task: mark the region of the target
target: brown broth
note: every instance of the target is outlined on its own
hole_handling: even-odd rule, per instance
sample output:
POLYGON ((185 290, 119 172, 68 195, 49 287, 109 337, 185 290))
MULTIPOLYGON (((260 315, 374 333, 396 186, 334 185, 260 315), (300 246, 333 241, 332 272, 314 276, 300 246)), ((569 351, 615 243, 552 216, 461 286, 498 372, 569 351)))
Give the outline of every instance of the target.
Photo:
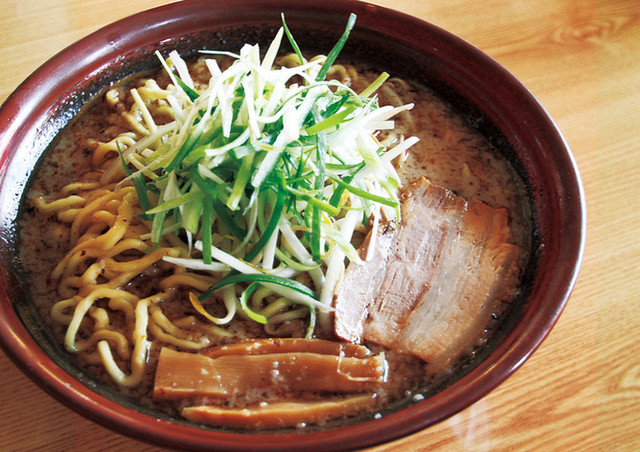
MULTIPOLYGON (((523 187, 506 160, 491 146, 486 138, 470 126, 433 92, 399 79, 391 78, 379 93, 381 105, 414 103, 415 107, 397 119, 396 126, 406 137, 416 135, 421 141, 412 148, 406 161, 398 164, 398 170, 404 184, 418 176, 425 176, 435 184, 443 186, 468 199, 479 199, 494 207, 505 207, 510 214, 510 224, 518 245, 528 251, 529 224, 523 187)), ((128 129, 116 112, 106 106, 103 98, 99 98, 72 121, 43 158, 24 201, 27 205, 20 220, 21 258, 28 272, 28 280, 32 295, 44 319, 52 326, 53 334, 62 342, 65 328, 50 321, 51 305, 57 301, 56 288, 49 278, 51 270, 67 252, 69 231, 66 225, 32 207, 33 199, 44 194, 49 201, 60 197, 60 188, 69 182, 87 177, 91 151, 87 140, 107 141, 128 129)), ((370 343, 372 351, 385 351, 389 364, 389 382, 381 393, 388 403, 407 397, 428 385, 432 378, 418 358, 392 352, 370 343)), ((133 389, 121 389, 123 393, 139 398, 144 403, 173 414, 180 404, 152 402, 151 395, 153 384, 153 371, 149 370, 141 385, 133 389)), ((379 75, 364 68, 345 65, 355 91, 360 91, 379 75)), ((265 333, 252 322, 233 320, 234 341, 248 337, 265 337, 265 333)), ((176 290, 168 315, 176 317, 194 313, 184 292, 176 290)), ((157 285, 157 271, 140 276, 129 290, 140 293, 147 292, 157 285)), ((256 393, 241 397, 234 401, 239 406, 266 399, 276 399, 279 395, 256 393)), ((89 365, 89 371, 106 384, 115 386, 100 366, 89 365)), ((135 78, 122 82, 118 89, 124 97, 127 89, 140 82, 135 78)), ((161 346, 156 343, 151 349, 149 360, 152 370, 161 346)), ((205 76, 201 65, 196 64, 193 70, 200 83, 205 76)), ((477 344, 481 345, 487 337, 477 337, 477 344)), ((127 362, 118 362, 127 373, 127 362)))

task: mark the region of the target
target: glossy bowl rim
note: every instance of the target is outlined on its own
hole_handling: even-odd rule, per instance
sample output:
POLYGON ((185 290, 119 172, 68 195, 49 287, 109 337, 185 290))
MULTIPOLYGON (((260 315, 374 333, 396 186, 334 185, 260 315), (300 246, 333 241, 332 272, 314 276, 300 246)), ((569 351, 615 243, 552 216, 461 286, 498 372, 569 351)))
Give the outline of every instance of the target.
MULTIPOLYGON (((507 81, 526 98, 527 105, 536 111, 546 130, 564 151, 565 169, 572 176, 573 214, 577 234, 567 238, 566 252, 571 258, 569 264, 555 284, 555 303, 538 312, 531 314, 526 325, 519 324, 491 354, 495 359, 487 359, 450 387, 420 403, 379 419, 332 430, 330 436, 326 431, 290 435, 221 433, 209 430, 202 430, 155 419, 124 407, 95 393, 91 389, 72 379, 40 349, 6 300, 0 306, 0 344, 6 353, 22 371, 55 398, 90 419, 121 433, 161 445, 199 449, 214 446, 220 449, 234 449, 259 445, 262 450, 283 450, 288 448, 319 447, 330 449, 357 448, 388 441, 413 433, 455 414, 490 392, 522 365, 546 337, 562 312, 575 283, 582 258, 586 233, 586 218, 584 194, 577 168, 567 144, 551 118, 528 90, 494 60, 459 38, 427 22, 387 8, 349 0, 327 0, 312 6, 326 12, 332 10, 344 17, 346 11, 358 12, 358 26, 367 26, 368 15, 382 15, 391 22, 428 30, 453 46, 471 54, 481 63, 507 81)), ((111 50, 105 41, 113 46, 126 41, 126 36, 113 32, 134 27, 142 21, 180 21, 180 11, 210 5, 206 0, 165 5, 139 13, 106 26, 68 47, 44 64, 7 99, 0 110, 0 128, 0 177, 4 178, 6 168, 12 157, 4 151, 28 123, 23 122, 35 108, 46 108, 36 88, 51 81, 52 74, 74 54, 91 49, 111 50)), ((278 8, 284 11, 302 8, 295 0, 265 1, 247 0, 242 2, 228 2, 245 7, 278 8)), ((411 45, 411 37, 407 35, 402 45, 411 45)))

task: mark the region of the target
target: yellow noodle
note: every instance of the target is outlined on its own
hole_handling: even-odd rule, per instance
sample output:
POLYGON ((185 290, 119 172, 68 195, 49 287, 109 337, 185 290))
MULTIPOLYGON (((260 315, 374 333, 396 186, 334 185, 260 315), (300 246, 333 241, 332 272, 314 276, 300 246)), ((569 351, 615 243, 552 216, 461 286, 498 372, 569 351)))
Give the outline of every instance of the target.
POLYGON ((216 280, 214 278, 198 274, 183 272, 181 273, 172 275, 162 279, 160 283, 160 287, 165 288, 181 286, 191 287, 201 292, 205 292, 210 286, 214 284, 216 280))
POLYGON ((109 257, 113 257, 127 251, 137 251, 141 252, 146 250, 150 248, 149 243, 143 241, 136 238, 127 237, 123 239, 115 245, 110 250, 102 251, 103 255, 109 257))
POLYGON ((304 307, 300 308, 278 313, 274 315, 269 318, 269 323, 272 324, 283 323, 289 320, 304 318, 308 315, 308 309, 304 307))
POLYGON ((35 206, 40 210, 44 212, 53 212, 58 211, 72 207, 76 207, 85 203, 85 198, 75 195, 71 195, 66 197, 47 203, 42 196, 36 197, 34 201, 35 206))
POLYGON ((301 63, 299 58, 297 54, 295 53, 290 53, 288 54, 281 56, 283 57, 278 58, 278 64, 279 64, 285 67, 295 67, 300 66, 301 63))
POLYGON ((140 273, 149 266, 165 257, 171 256, 174 257, 178 257, 180 253, 180 250, 169 248, 159 248, 141 258, 123 262, 119 262, 111 258, 104 258, 105 266, 111 270, 117 272, 140 273))
MULTIPOLYGON (((123 236, 126 230, 127 224, 130 222, 133 215, 131 204, 134 201, 135 195, 131 193, 127 193, 123 198, 121 206, 118 209, 118 216, 113 226, 103 234, 83 241, 74 247, 62 260, 56 267, 52 273, 52 278, 55 280, 59 279, 67 267, 72 257, 78 253, 82 254, 82 250, 92 247, 107 250, 113 247, 123 236)), ((77 259, 82 259, 82 256, 78 256, 77 259)))
POLYGON ((167 90, 161 88, 154 79, 147 79, 142 87, 137 88, 137 92, 144 101, 146 106, 153 115, 161 115, 173 119, 174 115, 173 110, 166 100, 171 91, 167 89, 167 90))
MULTIPOLYGON (((151 319, 150 326, 149 325, 150 330, 157 339, 164 343, 173 345, 180 348, 190 350, 199 350, 207 347, 211 345, 211 341, 206 337, 202 337, 199 342, 194 341, 187 339, 181 338, 173 334, 167 333, 157 322, 157 316, 153 315, 151 319)), ((163 321, 163 324, 168 327, 172 323, 168 321, 163 321)))
POLYGON ((101 329, 96 331, 86 340, 81 342, 79 341, 76 342, 76 352, 81 353, 94 348, 99 341, 105 341, 115 345, 115 348, 119 356, 123 359, 127 359, 130 357, 129 342, 127 338, 120 332, 109 329, 101 329))
POLYGON ((108 159, 112 159, 118 156, 118 147, 122 153, 127 148, 134 145, 136 141, 135 134, 128 132, 119 135, 108 142, 97 142, 97 147, 93 150, 91 163, 93 167, 98 168, 102 167, 108 159))
POLYGON ((89 290, 89 291, 99 287, 105 287, 114 289, 116 288, 125 286, 127 284, 134 278, 139 274, 132 272, 116 274, 112 272, 105 268, 105 272, 101 275, 107 281, 99 285, 97 280, 94 284, 84 285, 79 286, 79 293, 83 293, 89 290))
POLYGON ((106 94, 105 95, 105 100, 108 105, 113 108, 117 108, 119 106, 120 102, 120 93, 117 88, 113 88, 109 90, 108 90, 106 94))
POLYGON ((259 310, 263 307, 264 301, 267 297, 273 294, 271 290, 265 287, 259 287, 253 294, 250 300, 250 305, 253 310, 259 310))
POLYGON ((64 277, 65 278, 76 274, 81 264, 89 257, 84 249, 80 246, 81 244, 74 247, 73 253, 68 253, 56 267, 51 274, 51 278, 54 280, 60 280, 64 277))
POLYGON ((143 119, 146 124, 146 128, 151 132, 154 132, 157 128, 157 127, 144 101, 140 95, 137 89, 134 88, 130 90, 131 97, 132 96, 139 111, 143 119))
POLYGON ((286 309, 294 304, 289 300, 283 297, 279 297, 274 301, 270 303, 265 307, 261 310, 259 312, 263 315, 268 318, 272 317, 279 312, 286 309))
POLYGON ((158 304, 158 303, 170 300, 173 296, 173 289, 169 290, 168 290, 161 292, 159 292, 153 295, 146 298, 148 301, 149 299, 150 304, 158 304))
POLYGON ((187 350, 199 350, 207 347, 211 345, 210 341, 207 339, 203 339, 204 342, 196 342, 179 338, 173 335, 165 333, 163 329, 152 321, 149 327, 149 329, 156 339, 165 344, 169 344, 187 350))
POLYGON ((95 308, 92 310, 90 310, 90 316, 94 319, 95 323, 95 329, 104 329, 108 327, 109 323, 109 315, 107 311, 103 308, 95 308))
POLYGON ((128 324, 133 324, 134 318, 134 300, 128 300, 124 298, 116 297, 118 298, 111 298, 109 301, 108 306, 111 310, 116 311, 122 311, 125 315, 128 324))
POLYGON ((73 222, 71 228, 71 239, 73 242, 77 241, 81 233, 85 221, 89 221, 92 219, 92 215, 100 209, 111 199, 120 194, 112 192, 106 192, 96 199, 92 200, 82 209, 80 209, 73 222))
POLYGON ((81 277, 73 276, 69 276, 67 277, 61 278, 58 284, 57 289, 58 296, 62 297, 71 298, 78 293, 79 288, 82 286, 81 277))
POLYGON ((141 171, 144 175, 150 179, 157 179, 158 175, 148 169, 146 164, 143 161, 143 156, 136 154, 132 154, 128 156, 128 160, 136 169, 141 171))
MULTIPOLYGON (((152 306, 151 310, 151 322, 150 326, 152 331, 157 338, 164 342, 192 350, 196 350, 204 348, 211 345, 211 341, 207 336, 203 336, 199 342, 193 341, 188 339, 189 333, 179 325, 181 324, 184 326, 185 321, 176 323, 169 320, 162 312, 159 306, 152 306)), ((203 329, 218 337, 229 336, 231 334, 220 328, 206 325, 203 329)))
POLYGON ((149 320, 148 311, 149 303, 149 299, 139 300, 136 306, 136 321, 133 335, 134 349, 131 358, 131 374, 127 375, 118 367, 113 358, 108 342, 102 341, 98 343, 98 350, 102 358, 105 368, 112 378, 119 384, 123 386, 129 387, 137 385, 143 377, 146 365, 148 351, 151 344, 147 339, 147 331, 149 320))
POLYGON ((103 223, 110 227, 114 224, 116 219, 116 215, 109 211, 105 210, 101 210, 96 212, 91 215, 91 219, 94 223, 99 222, 103 223))
MULTIPOLYGON (((154 246, 140 236, 142 236, 150 231, 150 229, 145 223, 141 221, 140 223, 132 223, 127 230, 124 237, 123 241, 128 240, 135 240, 141 244, 146 245, 138 248, 141 252, 142 251, 149 248, 152 246, 154 246)), ((136 213, 134 212, 137 217, 141 213, 136 213)))
POLYGON ((138 91, 143 98, 151 101, 152 100, 166 99, 168 95, 172 94, 170 90, 162 89, 157 83, 154 79, 146 79, 143 86, 139 87, 138 91))
POLYGON ((80 244, 84 242, 87 242, 96 238, 102 234, 108 226, 104 224, 100 223, 93 223, 83 234, 82 236, 78 238, 77 243, 80 244))
POLYGON ((265 332, 270 335, 275 336, 287 336, 300 337, 304 336, 305 331, 306 327, 304 323, 300 320, 301 318, 287 319, 281 322, 280 321, 266 324, 264 328, 265 332))
POLYGON ((140 112, 135 106, 130 112, 123 113, 123 117, 132 129, 141 135, 148 135, 149 131, 142 123, 138 116, 140 112))
MULTIPOLYGON (((103 272, 105 267, 103 259, 91 265, 82 275, 77 282, 85 286, 96 284, 98 278, 103 272)), ((68 281, 71 278, 67 278, 68 281)))
POLYGON ((66 299, 56 302, 52 307, 50 313, 53 320, 57 323, 64 325, 69 325, 73 318, 73 314, 66 314, 64 312, 76 307, 78 303, 78 297, 74 297, 66 299))
POLYGON ((77 192, 92 190, 100 188, 103 185, 98 182, 75 182, 65 186, 61 189, 62 194, 67 195, 71 193, 79 193, 77 192))
POLYGON ((86 314, 96 300, 100 298, 112 298, 116 297, 131 298, 138 298, 132 294, 123 290, 104 288, 98 288, 79 301, 75 309, 73 316, 66 333, 65 338, 65 346, 67 350, 73 353, 78 351, 76 340, 76 336, 80 327, 80 325, 86 314))
POLYGON ((73 222, 73 221, 79 210, 80 209, 67 209, 65 210, 61 210, 57 212, 57 218, 61 221, 65 223, 69 223, 73 222))
POLYGON ((346 67, 342 65, 338 64, 332 65, 327 74, 327 79, 334 79, 339 81, 342 83, 349 85, 352 81, 357 79, 357 73, 353 67, 351 66, 346 67))
POLYGON ((195 316, 188 316, 178 319, 174 319, 172 323, 180 328, 193 328, 197 326, 197 321, 195 316))
POLYGON ((152 306, 151 310, 150 308, 151 317, 154 323, 160 327, 166 332, 175 336, 184 336, 185 334, 184 330, 173 324, 164 314, 159 306, 152 306))

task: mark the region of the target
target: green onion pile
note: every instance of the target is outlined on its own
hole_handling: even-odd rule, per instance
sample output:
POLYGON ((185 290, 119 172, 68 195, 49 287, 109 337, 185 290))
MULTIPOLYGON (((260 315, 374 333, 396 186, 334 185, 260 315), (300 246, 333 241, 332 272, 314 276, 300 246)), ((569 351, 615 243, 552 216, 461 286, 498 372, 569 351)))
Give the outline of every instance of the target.
POLYGON ((212 77, 206 90, 198 93, 183 60, 173 51, 166 60, 158 54, 171 79, 173 92, 168 98, 175 121, 157 126, 142 101, 139 106, 150 134, 120 152, 121 161, 136 189, 144 219, 152 223, 150 240, 157 244, 167 232, 184 232, 192 257, 164 259, 190 269, 218 273, 221 279, 198 298, 190 297, 198 311, 215 321, 201 304, 219 290, 234 300, 250 319, 266 324, 269 318, 249 308, 248 299, 261 285, 292 302, 307 305, 311 314, 306 336, 313 336, 317 310, 330 311, 334 291, 345 269, 345 258, 354 263, 361 259, 351 243, 354 231, 371 220, 375 223, 383 216, 393 218, 398 216, 398 177, 391 162, 417 141, 415 137, 404 139, 389 150, 376 139, 376 132, 395 127, 391 117, 413 106, 380 107, 374 93, 389 76, 384 73, 359 95, 340 81, 325 79, 356 21, 352 14, 342 37, 326 57, 306 61, 284 22, 261 61, 259 45, 245 45, 239 53, 202 51, 203 53, 231 56, 235 61, 223 72, 214 58, 204 60, 212 77), (294 67, 273 67, 284 35, 294 49, 299 64, 294 67))

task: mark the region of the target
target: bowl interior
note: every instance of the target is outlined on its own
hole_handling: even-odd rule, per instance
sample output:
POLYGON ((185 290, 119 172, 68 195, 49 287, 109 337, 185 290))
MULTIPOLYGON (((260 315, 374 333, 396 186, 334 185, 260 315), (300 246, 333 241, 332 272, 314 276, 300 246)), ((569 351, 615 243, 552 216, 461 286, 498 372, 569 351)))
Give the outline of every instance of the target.
POLYGON ((552 121, 526 89, 490 58, 449 33, 411 17, 371 5, 347 1, 326 1, 309 5, 293 1, 196 2, 169 5, 121 21, 91 35, 55 57, 31 77, 6 101, 0 113, 0 175, 0 234, 1 276, 0 339, 8 355, 32 378, 54 396, 86 416, 123 433, 175 447, 203 447, 211 443, 230 448, 255 445, 257 436, 265 449, 324 445, 328 448, 362 447, 411 433, 451 415, 480 398, 509 376, 539 345, 560 315, 576 277, 584 240, 584 203, 580 182, 570 152, 552 121), (275 435, 205 428, 194 434, 193 425, 151 410, 103 386, 76 365, 46 329, 34 307, 17 258, 19 245, 15 221, 19 214, 21 198, 41 155, 69 121, 95 96, 117 79, 158 65, 154 50, 165 54, 174 49, 187 56, 201 49, 239 50, 243 43, 269 43, 280 25, 281 11, 302 50, 327 52, 340 37, 350 11, 358 14, 358 21, 341 55, 431 87, 468 119, 509 160, 526 185, 534 223, 533 252, 525 274, 521 296, 487 349, 440 387, 425 389, 423 403, 406 400, 387 410, 380 420, 368 415, 344 425, 328 424, 319 430, 335 429, 330 436, 311 430, 304 434, 284 430, 275 435))

